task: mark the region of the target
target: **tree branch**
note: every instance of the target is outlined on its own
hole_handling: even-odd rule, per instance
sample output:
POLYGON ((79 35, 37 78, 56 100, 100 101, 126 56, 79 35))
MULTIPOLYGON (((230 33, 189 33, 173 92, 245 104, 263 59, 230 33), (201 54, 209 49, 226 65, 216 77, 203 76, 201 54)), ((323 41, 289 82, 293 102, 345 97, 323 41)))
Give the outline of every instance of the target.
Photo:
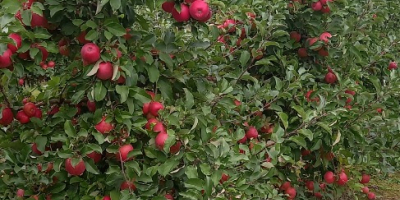
POLYGON ((10 107, 11 106, 10 102, 7 97, 5 93, 4 89, 2 85, 0 85, 0 91, 3 95, 5 101, 7 105, 7 107, 10 107))

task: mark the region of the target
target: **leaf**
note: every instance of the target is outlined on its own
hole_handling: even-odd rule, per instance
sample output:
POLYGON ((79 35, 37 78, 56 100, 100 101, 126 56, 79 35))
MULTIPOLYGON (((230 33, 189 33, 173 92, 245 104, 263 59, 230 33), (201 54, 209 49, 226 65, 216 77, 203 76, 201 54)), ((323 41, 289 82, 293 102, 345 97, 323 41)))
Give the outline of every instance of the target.
POLYGON ((299 133, 305 136, 311 141, 313 140, 313 132, 312 134, 311 130, 307 129, 303 129, 299 130, 299 133))
POLYGON ((332 135, 332 131, 331 127, 330 127, 326 124, 323 122, 318 122, 315 124, 321 127, 331 135, 332 135))
POLYGON ((173 61, 169 55, 165 53, 161 52, 159 54, 159 58, 163 61, 164 61, 166 65, 170 68, 173 67, 173 61))
POLYGON ((67 120, 66 122, 65 120, 64 126, 64 130, 67 135, 72 138, 76 137, 76 130, 75 130, 71 121, 72 120, 67 120))
POLYGON ((193 178, 197 178, 198 176, 197 168, 194 166, 188 166, 185 168, 185 172, 186 176, 190 179, 193 178))
POLYGON ((247 51, 242 51, 241 55, 239 61, 240 59, 241 66, 244 67, 249 60, 250 58, 250 53, 247 51))
POLYGON ((87 76, 92 76, 96 74, 99 68, 99 63, 100 65, 101 61, 102 60, 97 61, 91 70, 91 71, 88 72, 87 76))
POLYGON ((113 65, 113 75, 111 79, 115 81, 117 77, 119 69, 119 66, 117 65, 113 65))
POLYGON ((186 180, 184 184, 186 188, 191 188, 195 189, 199 191, 203 190, 204 186, 204 181, 201 179, 197 178, 194 178, 186 180))
POLYGON ((45 149, 47 142, 47 137, 42 136, 38 136, 37 138, 36 136, 35 142, 37 146, 37 149, 42 152, 46 151, 45 150, 45 149))
POLYGON ((95 101, 100 101, 104 99, 107 93, 107 89, 105 87, 102 82, 97 82, 94 89, 94 95, 95 101))
POLYGON ((275 126, 274 130, 271 136, 271 139, 277 143, 281 143, 285 140, 283 139, 284 133, 284 131, 281 126, 277 125, 279 126, 275 126))
POLYGON ((282 88, 282 82, 278 77, 274 76, 275 81, 276 85, 275 88, 276 86, 276 90, 281 90, 282 88))
POLYGON ((91 30, 86 34, 85 39, 91 41, 97 40, 99 36, 99 32, 96 30, 91 30))
POLYGON ((200 163, 200 168, 203 174, 206 175, 211 175, 211 166, 209 164, 203 163, 201 165, 200 163))
POLYGON ((334 146, 339 143, 341 138, 341 133, 339 129, 335 140, 333 144, 331 145, 334 146))
POLYGON ((114 11, 119 9, 121 6, 121 0, 110 0, 110 4, 112 8, 114 11))
POLYGON ((301 136, 298 135, 290 137, 290 140, 296 143, 306 149, 307 149, 306 142, 304 138, 301 136))
POLYGON ((168 174, 179 164, 179 161, 174 160, 170 159, 165 162, 166 163, 161 164, 159 168, 158 167, 158 171, 160 175, 165 177, 168 174))
POLYGON ((103 144, 105 140, 104 136, 100 133, 96 131, 94 132, 92 132, 92 134, 96 140, 99 144, 103 144))
POLYGON ((147 68, 147 69, 149 77, 149 81, 153 83, 157 82, 160 76, 160 73, 158 69, 155 65, 152 65, 147 68))
POLYGON ((281 120, 286 130, 288 127, 288 115, 285 113, 283 112, 279 112, 277 113, 281 120))
POLYGON ((100 173, 98 169, 93 160, 88 158, 84 158, 86 170, 91 173, 94 174, 100 174, 100 173))
POLYGON ((121 24, 115 23, 114 22, 112 23, 107 24, 106 29, 107 27, 107 30, 116 36, 120 37, 126 34, 126 30, 125 29, 121 24))
POLYGON ((129 94, 129 88, 127 86, 123 86, 117 85, 116 88, 116 92, 121 96, 120 103, 124 103, 127 99, 129 94))
POLYGON ((185 106, 188 110, 192 108, 194 105, 194 99, 192 93, 186 88, 183 89, 185 93, 186 98, 185 105, 185 106))

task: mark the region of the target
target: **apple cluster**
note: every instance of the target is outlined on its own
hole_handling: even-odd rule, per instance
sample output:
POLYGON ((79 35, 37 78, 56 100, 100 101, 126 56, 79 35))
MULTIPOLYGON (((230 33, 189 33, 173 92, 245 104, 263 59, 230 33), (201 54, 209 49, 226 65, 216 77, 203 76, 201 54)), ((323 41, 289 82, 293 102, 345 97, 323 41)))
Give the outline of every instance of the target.
POLYGON ((202 0, 185 0, 185 3, 182 3, 179 5, 180 9, 176 9, 176 5, 174 1, 167 1, 162 4, 162 9, 166 12, 171 13, 173 18, 178 22, 186 22, 190 20, 190 18, 194 18, 193 19, 198 21, 199 22, 206 22, 212 17, 212 13, 211 8, 210 8, 208 3, 202 0))

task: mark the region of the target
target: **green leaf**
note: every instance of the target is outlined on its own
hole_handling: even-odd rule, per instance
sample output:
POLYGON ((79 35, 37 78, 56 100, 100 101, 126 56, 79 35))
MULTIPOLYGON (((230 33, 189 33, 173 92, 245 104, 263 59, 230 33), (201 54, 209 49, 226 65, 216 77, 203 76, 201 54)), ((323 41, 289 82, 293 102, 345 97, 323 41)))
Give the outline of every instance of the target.
POLYGON ((125 35, 126 34, 126 30, 125 29, 121 24, 115 23, 109 23, 111 24, 107 24, 106 29, 107 27, 107 30, 116 36, 120 37, 121 36, 125 35))
POLYGON ((94 95, 95 101, 101 101, 105 98, 107 93, 107 89, 105 87, 102 83, 103 82, 97 82, 94 89, 94 95))
POLYGON ((91 30, 86 34, 85 39, 91 41, 97 40, 99 36, 99 32, 95 30, 91 30))
POLYGON ((159 168, 158 167, 158 171, 160 175, 165 177, 168 174, 179 164, 179 161, 174 160, 170 159, 165 162, 166 163, 161 164, 159 168))
POLYGON ((193 178, 197 178, 198 176, 197 168, 194 166, 188 166, 185 168, 185 172, 186 176, 190 179, 193 178))
POLYGON ((184 90, 186 98, 185 105, 185 106, 188 110, 192 108, 194 105, 194 98, 191 92, 186 88, 182 89, 184 90))
POLYGON ((116 92, 121 96, 120 103, 124 103, 127 99, 129 94, 129 88, 127 86, 123 86, 117 85, 116 88, 116 92))
POLYGON ((154 65, 152 65, 148 67, 147 70, 148 71, 149 81, 153 83, 157 82, 160 76, 160 74, 159 69, 154 65))
POLYGON ((86 170, 91 173, 94 174, 100 174, 100 173, 97 167, 92 159, 88 158, 84 158, 86 170))
POLYGON ((328 127, 330 126, 323 122, 317 122, 316 125, 320 126, 322 128, 326 131, 331 135, 332 135, 332 131, 331 127, 328 127))
POLYGON ((195 189, 199 191, 203 190, 204 186, 204 181, 202 179, 196 178, 192 178, 194 179, 189 179, 184 182, 185 187, 190 189, 191 188, 195 189))
POLYGON ((250 58, 250 53, 247 51, 242 51, 241 55, 239 61, 240 59, 241 66, 244 67, 246 65, 250 58))
POLYGON ((313 140, 313 132, 312 134, 311 130, 307 129, 303 129, 299 130, 299 133, 305 136, 311 141, 313 140))
POLYGON ((121 6, 121 0, 110 0, 110 4, 113 10, 118 10, 121 6))
POLYGON ((203 174, 209 176, 207 175, 211 175, 211 166, 209 164, 203 163, 201 165, 200 163, 200 168, 203 174))
POLYGON ((166 64, 169 68, 173 67, 173 61, 169 55, 165 53, 161 52, 159 54, 159 58, 166 63, 166 64))
POLYGON ((76 134, 76 130, 75 130, 71 121, 72 120, 67 120, 66 122, 65 120, 64 127, 65 133, 70 137, 72 138, 77 136, 76 134))
POLYGON ((46 151, 45 150, 45 149, 47 142, 47 137, 42 136, 38 136, 37 138, 36 136, 35 142, 37 146, 37 149, 42 152, 46 151))
POLYGON ((290 140, 296 143, 306 149, 307 149, 306 142, 304 138, 301 136, 298 135, 290 137, 290 140))
POLYGON ((119 200, 120 198, 120 193, 118 189, 118 191, 112 190, 110 193, 111 200, 119 200))
POLYGON ((285 113, 283 112, 279 112, 277 113, 281 120, 286 130, 288 127, 288 115, 285 113))
POLYGON ((104 136, 100 133, 96 131, 94 132, 92 132, 92 134, 96 140, 99 144, 103 144, 105 141, 105 140, 104 136))
POLYGON ((284 137, 284 130, 278 125, 279 126, 275 126, 274 130, 271 136, 271 139, 277 143, 282 143, 284 140, 283 135, 284 137))

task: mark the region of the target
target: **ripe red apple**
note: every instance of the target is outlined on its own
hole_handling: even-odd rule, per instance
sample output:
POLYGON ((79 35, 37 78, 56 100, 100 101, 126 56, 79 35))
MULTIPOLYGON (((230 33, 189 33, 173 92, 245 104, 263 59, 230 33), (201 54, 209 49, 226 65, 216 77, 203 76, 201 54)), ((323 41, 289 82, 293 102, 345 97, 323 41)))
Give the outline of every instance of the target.
POLYGON ((174 7, 175 4, 174 1, 167 1, 162 4, 162 8, 165 12, 172 13, 172 12, 175 8, 174 7))
POLYGON ((24 84, 24 79, 22 78, 18 80, 18 84, 21 86, 25 85, 24 84))
POLYGON ((171 154, 175 154, 180 151, 180 148, 182 144, 180 141, 177 141, 175 144, 170 147, 170 152, 171 154))
POLYGON ((108 80, 112 78, 113 74, 113 65, 109 62, 102 62, 99 64, 99 68, 96 74, 97 78, 101 80, 108 80))
POLYGON ((361 179, 360 182, 362 184, 364 184, 369 183, 370 179, 370 175, 366 174, 363 174, 361 179))
POLYGON ((337 77, 336 76, 333 72, 331 68, 328 67, 328 72, 325 77, 325 82, 330 83, 328 84, 332 84, 336 82, 337 81, 337 77))
POLYGON ((154 116, 157 117, 158 115, 158 113, 159 111, 164 109, 164 107, 162 103, 155 101, 154 101, 150 103, 149 108, 149 113, 154 116))
POLYGON ((291 183, 288 181, 284 182, 280 187, 280 190, 285 191, 289 188, 291 187, 291 183))
POLYGON ((227 31, 228 33, 232 33, 236 31, 236 21, 233 19, 228 19, 220 26, 219 27, 221 28, 228 29, 227 31))
POLYGON ((245 134, 244 137, 237 142, 243 144, 247 142, 247 137, 245 134))
POLYGON ((14 53, 21 47, 22 43, 22 39, 20 35, 16 33, 11 33, 8 37, 12 39, 15 42, 11 43, 8 43, 7 46, 8 49, 11 50, 12 53, 14 53))
POLYGON ((26 192, 22 189, 18 189, 16 195, 18 197, 19 197, 23 198, 24 196, 24 192, 26 192))
POLYGON ((39 151, 37 147, 37 144, 35 143, 33 143, 31 147, 32 152, 38 155, 42 155, 44 153, 40 151, 39 151))
POLYGON ((373 200, 377 197, 376 196, 373 192, 369 192, 367 196, 369 200, 373 200))
MULTIPOLYGON (((2 116, 0 120, 0 124, 4 126, 6 126, 12 123, 14 117, 13 113, 11 109, 7 107, 2 110, 2 116)), ((0 106, 1 108, 1 104, 0 106)))
POLYGON ((156 123, 153 128, 153 132, 159 133, 162 132, 166 133, 166 129, 163 123, 161 122, 157 123, 156 123))
POLYGON ((121 190, 125 190, 127 189, 132 190, 136 190, 136 187, 133 182, 127 181, 125 181, 121 184, 120 189, 121 190))
POLYGON ((165 132, 162 132, 158 133, 158 134, 155 139, 155 143, 156 147, 160 150, 163 150, 165 143, 168 138, 168 134, 165 132))
POLYGON ((87 33, 85 32, 87 31, 84 31, 80 33, 76 38, 80 44, 86 44, 91 42, 85 39, 87 33))
POLYGON ((161 123, 157 120, 158 119, 152 118, 150 119, 149 119, 145 126, 145 128, 149 131, 153 130, 152 129, 152 127, 154 127, 157 123, 161 123))
POLYGON ((314 182, 312 181, 307 181, 305 184, 308 190, 313 191, 314 189, 314 182))
POLYGON ((255 138, 259 137, 258 136, 258 132, 256 128, 252 126, 250 127, 249 128, 246 133, 246 137, 250 139, 255 138))
POLYGON ((299 42, 301 39, 301 34, 297 33, 299 32, 293 31, 290 33, 290 38, 294 40, 295 42, 299 42))
POLYGON ((12 51, 9 49, 8 49, 1 55, 0 56, 0 69, 2 68, 6 68, 12 65, 12 61, 11 57, 12 55, 12 51))
POLYGON ((52 162, 49 162, 47 166, 47 170, 46 168, 45 173, 48 173, 53 169, 54 165, 52 162))
POLYGON ((19 110, 21 111, 18 111, 15 118, 22 124, 26 124, 26 123, 30 122, 30 120, 28 116, 27 116, 23 110, 19 110))
POLYGON ((116 154, 116 158, 119 162, 120 161, 124 162, 132 159, 134 158, 128 158, 129 151, 130 152, 134 150, 134 149, 132 145, 131 144, 128 144, 124 145, 119 148, 119 152, 116 154))
MULTIPOLYGON (((313 46, 316 42, 318 42, 319 39, 316 37, 312 38, 307 39, 307 40, 309 47, 313 46)), ((319 47, 318 47, 312 50, 316 51, 320 50, 322 47, 323 46, 319 47)))
POLYGON ((370 193, 369 192, 369 188, 366 186, 365 185, 362 189, 362 192, 366 194, 370 193))
POLYGON ((61 55, 65 56, 69 56, 70 52, 68 46, 66 45, 62 45, 64 46, 59 46, 59 51, 61 55))
POLYGON ((331 184, 335 182, 335 177, 333 172, 331 171, 329 171, 324 174, 324 179, 326 183, 331 184))
POLYGON ((330 7, 326 5, 327 6, 323 6, 321 10, 322 13, 329 13, 330 11, 330 7))
POLYGON ((100 58, 100 49, 96 44, 92 43, 87 43, 82 47, 81 52, 82 59, 88 63, 89 64, 91 64, 97 62, 100 58))
POLYGON ((102 158, 102 154, 95 151, 92 152, 88 154, 87 153, 87 157, 91 158, 94 162, 94 163, 98 163, 102 158))
POLYGON ((321 56, 325 57, 329 56, 329 52, 324 48, 322 48, 318 50, 318 54, 321 56))
POLYGON ((47 65, 49 68, 54 68, 55 66, 55 62, 53 61, 49 61, 47 65))
POLYGON ((23 107, 23 110, 28 117, 33 117, 35 114, 37 108, 35 104, 31 102, 26 103, 23 107))
POLYGON ((49 115, 53 115, 59 112, 60 108, 56 105, 52 107, 50 111, 49 110, 47 114, 49 115))
POLYGON ((229 179, 229 175, 228 175, 224 173, 223 173, 219 182, 221 183, 221 184, 225 182, 229 179))
POLYGON ((337 182, 338 184, 339 185, 344 185, 348 182, 348 178, 346 173, 343 171, 339 174, 339 178, 337 182))
POLYGON ((298 54, 300 58, 304 58, 308 57, 307 49, 305 48, 299 48, 298 50, 298 54))
POLYGON ((36 107, 35 115, 32 117, 35 117, 39 119, 42 119, 42 113, 41 109, 37 108, 36 107))
POLYGON ((329 41, 329 39, 327 39, 332 37, 332 36, 329 32, 325 32, 321 34, 319 38, 319 39, 325 43, 326 45, 329 41))
POLYGON ((103 116, 101 121, 96 125, 95 124, 95 129, 101 133, 103 134, 108 133, 114 129, 114 125, 110 123, 106 122, 106 118, 107 117, 103 116))
POLYGON ((284 192, 289 196, 289 199, 294 199, 296 197, 296 193, 297 193, 295 189, 296 188, 290 187, 284 192))
POLYGON ((104 196, 102 200, 111 200, 111 197, 109 196, 104 196))
POLYGON ((210 12, 209 4, 203 1, 198 0, 196 1, 195 1, 190 5, 189 10, 190 16, 196 20, 201 21, 207 18, 210 12))
POLYGON ((212 11, 210 10, 207 16, 202 20, 197 20, 200 22, 207 22, 210 18, 211 20, 212 15, 212 11))
POLYGON ((326 187, 326 184, 324 183, 322 183, 319 185, 320 189, 324 191, 326 187))
POLYGON ((302 156, 304 157, 311 154, 311 151, 306 149, 303 149, 301 152, 302 156))
MULTIPOLYGON (((42 55, 42 60, 43 62, 47 60, 48 56, 48 52, 47 49, 39 44, 35 43, 36 44, 32 44, 31 47, 34 48, 38 48, 40 51, 42 55)), ((33 59, 35 58, 30 58, 33 59)))
POLYGON ((397 63, 393 61, 394 62, 390 62, 388 68, 390 70, 397 69, 397 63))
POLYGON ((378 113, 382 113, 382 108, 378 108, 376 109, 378 113))
POLYGON ((190 15, 189 8, 188 6, 182 3, 181 6, 181 11, 179 12, 174 8, 172 12, 172 15, 174 19, 178 22, 185 22, 189 20, 190 19, 190 15))
POLYGON ((45 17, 38 14, 32 12, 31 27, 32 28, 40 27, 44 28, 48 28, 48 22, 46 18, 45 17))
POLYGON ((65 168, 68 173, 73 176, 80 176, 84 173, 86 169, 84 161, 81 158, 80 160, 74 167, 72 164, 72 158, 67 158, 65 161, 65 168))
POLYGON ((322 9, 322 5, 321 2, 317 1, 319 2, 313 2, 311 6, 311 8, 315 11, 320 11, 322 9))
POLYGON ((142 108, 143 115, 147 115, 149 113, 149 109, 151 102, 147 102, 149 103, 144 103, 143 106, 143 110, 142 108))
POLYGON ((88 110, 91 112, 95 112, 96 110, 96 103, 94 102, 90 102, 92 101, 88 100, 86 105, 87 105, 88 110))
POLYGON ((174 200, 173 195, 171 194, 165 194, 165 196, 164 197, 168 200, 174 200))

